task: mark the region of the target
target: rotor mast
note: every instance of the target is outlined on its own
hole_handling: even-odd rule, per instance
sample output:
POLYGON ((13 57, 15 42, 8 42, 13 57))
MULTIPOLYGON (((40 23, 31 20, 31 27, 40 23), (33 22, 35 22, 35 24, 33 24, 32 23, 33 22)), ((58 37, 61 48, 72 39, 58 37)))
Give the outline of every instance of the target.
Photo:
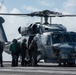
POLYGON ((49 17, 50 19, 50 25, 52 22, 52 17, 62 17, 62 13, 51 11, 47 10, 43 10, 45 11, 35 12, 35 14, 36 16, 41 17, 41 22, 41 24, 43 19, 42 18, 44 18, 44 24, 47 24, 45 25, 49 24, 48 19, 49 17))

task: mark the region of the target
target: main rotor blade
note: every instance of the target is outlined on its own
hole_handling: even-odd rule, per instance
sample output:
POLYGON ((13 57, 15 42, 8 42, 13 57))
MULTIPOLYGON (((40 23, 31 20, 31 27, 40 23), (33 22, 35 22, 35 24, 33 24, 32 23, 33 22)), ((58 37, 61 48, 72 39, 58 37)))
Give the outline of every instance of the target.
POLYGON ((31 16, 31 14, 21 14, 17 13, 19 14, 15 13, 14 14, 10 13, 0 13, 0 15, 5 15, 16 16, 31 16))
POLYGON ((71 14, 69 15, 62 15, 62 17, 76 17, 76 14, 71 14))
POLYGON ((51 15, 47 17, 76 17, 75 13, 74 15, 51 15))
POLYGON ((61 14, 51 14, 47 15, 36 13, 25 14, 21 14, 17 13, 19 14, 15 13, 14 14, 12 13, 0 13, 0 15, 4 15, 15 16, 28 16, 35 17, 33 16, 42 17, 76 17, 76 14, 63 15, 61 14))

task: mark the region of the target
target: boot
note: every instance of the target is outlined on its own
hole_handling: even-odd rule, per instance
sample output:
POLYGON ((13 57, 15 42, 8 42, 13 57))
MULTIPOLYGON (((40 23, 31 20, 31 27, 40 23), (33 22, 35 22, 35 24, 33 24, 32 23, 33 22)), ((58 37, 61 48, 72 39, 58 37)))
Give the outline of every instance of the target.
POLYGON ((1 67, 4 67, 4 65, 1 65, 1 67))

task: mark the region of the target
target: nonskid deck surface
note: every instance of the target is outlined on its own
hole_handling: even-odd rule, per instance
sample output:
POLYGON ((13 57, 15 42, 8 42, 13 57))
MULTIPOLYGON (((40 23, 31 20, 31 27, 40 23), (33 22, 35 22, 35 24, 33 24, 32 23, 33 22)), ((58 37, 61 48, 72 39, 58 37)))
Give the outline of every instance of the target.
POLYGON ((38 63, 39 65, 40 66, 34 67, 27 66, 25 67, 21 67, 19 62, 19 66, 17 67, 11 67, 11 62, 4 62, 4 67, 0 67, 0 75, 76 75, 76 67, 62 67, 64 66, 59 67, 58 64, 42 63, 38 63))

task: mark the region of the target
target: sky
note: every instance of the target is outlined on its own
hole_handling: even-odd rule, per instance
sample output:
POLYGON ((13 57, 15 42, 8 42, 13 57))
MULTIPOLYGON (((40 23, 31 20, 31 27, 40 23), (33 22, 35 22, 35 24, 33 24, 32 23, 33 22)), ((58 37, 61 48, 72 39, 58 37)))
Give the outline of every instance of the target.
MULTIPOLYGON (((29 13, 34 11, 49 10, 63 13, 64 14, 75 14, 76 12, 75 7, 76 9, 76 0, 0 0, 2 4, 0 11, 0 12, 7 13, 29 13)), ((5 23, 3 24, 7 37, 7 38, 10 42, 13 38, 17 38, 21 36, 20 35, 18 32, 18 27, 21 26, 29 26, 27 25, 33 22, 37 21, 35 17, 35 19, 30 17, 31 18, 27 17, 11 16, 3 16, 4 20, 5 18, 5 23)), ((65 18, 54 18, 52 22, 58 24, 63 24, 66 28, 67 26, 67 30, 72 31, 76 31, 76 24, 75 26, 76 22, 75 24, 76 19, 75 17, 71 18, 67 18, 69 17, 65 18)))
MULTIPOLYGON (((76 0, 0 0, 0 13, 3 13, 1 12, 6 13, 28 13, 36 11, 47 10, 53 11, 60 12, 63 14, 76 14, 76 0)), ((8 40, 10 41, 14 38, 19 38, 21 36, 18 32, 18 27, 20 26, 24 27, 22 26, 27 26, 31 23, 37 21, 36 17, 35 19, 30 17, 26 17, 14 16, 2 16, 5 20, 5 22, 3 24, 4 29, 8 40)), ((54 18, 52 19, 52 23, 58 24, 62 24, 66 27, 68 31, 72 31, 76 32, 76 17, 67 17, 65 18, 54 18)))

